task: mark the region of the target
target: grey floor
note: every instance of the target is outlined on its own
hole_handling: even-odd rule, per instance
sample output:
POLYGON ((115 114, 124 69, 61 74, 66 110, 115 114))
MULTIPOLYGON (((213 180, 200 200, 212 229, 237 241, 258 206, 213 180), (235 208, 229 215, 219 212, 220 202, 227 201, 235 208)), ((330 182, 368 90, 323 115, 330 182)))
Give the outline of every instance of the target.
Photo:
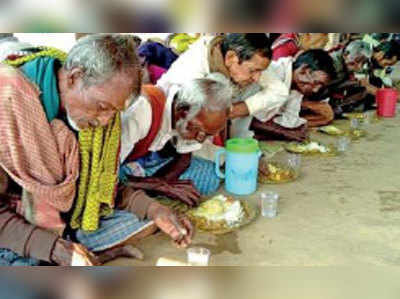
MULTIPOLYGON (((253 223, 237 232, 222 236, 218 236, 202 233, 196 235, 194 244, 208 247, 212 253, 211 265, 219 266, 276 265, 292 266, 315 265, 351 265, 364 263, 378 265, 400 265, 400 259, 400 140, 400 118, 384 120, 371 126, 368 131, 368 136, 358 142, 352 144, 350 150, 342 156, 327 158, 309 157, 303 159, 302 176, 295 182, 283 185, 260 185, 258 192, 247 199, 256 203, 260 192, 264 190, 278 191, 281 196, 279 217, 271 220, 260 217, 253 223)), ((159 257, 166 257, 182 261, 186 260, 185 250, 175 248, 165 235, 160 234, 149 237, 137 246, 144 251, 146 258, 143 262, 124 259, 115 260, 111 265, 154 265, 159 257)), ((315 132, 314 137, 329 143, 334 141, 333 137, 326 137, 315 132)))

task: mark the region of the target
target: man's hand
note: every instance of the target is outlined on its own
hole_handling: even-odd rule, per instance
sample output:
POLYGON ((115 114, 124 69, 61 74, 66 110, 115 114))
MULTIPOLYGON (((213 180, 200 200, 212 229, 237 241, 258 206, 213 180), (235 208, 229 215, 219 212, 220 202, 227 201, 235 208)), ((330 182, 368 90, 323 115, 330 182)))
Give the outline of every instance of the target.
POLYGON ((376 93, 378 90, 379 89, 371 84, 370 83, 368 78, 366 78, 361 80, 360 81, 360 85, 366 88, 366 89, 369 94, 376 95, 376 93))
POLYGON ((255 131, 256 135, 255 139, 262 140, 270 140, 278 138, 279 139, 301 142, 305 141, 308 137, 308 128, 307 123, 301 126, 293 129, 285 128, 277 124, 272 120, 265 122, 261 122, 256 119, 254 119, 251 125, 251 129, 255 131))
POLYGON ((192 207, 197 206, 200 202, 201 195, 193 184, 191 180, 178 180, 174 181, 170 181, 165 185, 164 194, 169 197, 180 201, 192 207))
POLYGON ((79 263, 79 266, 99 266, 100 264, 99 260, 94 254, 90 252, 83 246, 79 244, 67 241, 62 239, 58 239, 53 250, 52 257, 51 256, 52 261, 58 265, 63 266, 72 266, 77 263, 79 263))
POLYGON ((126 185, 135 189, 140 189, 155 193, 161 194, 166 196, 183 202, 187 204, 191 207, 199 205, 201 195, 193 184, 190 180, 184 180, 166 181, 165 179, 150 177, 143 178, 137 177, 129 177, 130 181, 126 183, 126 185))
POLYGON ((186 217, 182 216, 177 216, 172 210, 165 206, 157 202, 155 202, 150 205, 148 213, 149 218, 153 220, 156 224, 162 231, 170 236, 178 247, 186 247, 190 245, 194 234, 194 230, 193 226, 190 221, 186 217))
POLYGON ((249 112, 247 104, 244 102, 237 102, 239 103, 235 103, 232 105, 230 113, 229 118, 232 119, 249 116, 250 112, 249 112))

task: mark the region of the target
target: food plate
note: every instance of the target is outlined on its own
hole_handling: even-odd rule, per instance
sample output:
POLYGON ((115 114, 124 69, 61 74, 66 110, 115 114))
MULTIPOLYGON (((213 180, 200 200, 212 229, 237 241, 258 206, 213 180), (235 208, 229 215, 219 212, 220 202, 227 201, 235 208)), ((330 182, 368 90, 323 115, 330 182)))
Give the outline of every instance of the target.
POLYGON ((349 133, 348 131, 348 136, 353 140, 357 140, 361 138, 366 136, 367 134, 367 132, 365 130, 361 129, 350 129, 349 133))
POLYGON ((358 119, 361 123, 365 122, 369 117, 371 123, 376 123, 380 121, 382 119, 375 113, 370 113, 366 112, 368 113, 345 113, 344 112, 343 117, 350 120, 354 119, 358 119))
POLYGON ((343 117, 349 119, 360 119, 358 120, 364 119, 366 118, 366 114, 364 113, 343 113, 343 117))
POLYGON ((342 130, 332 125, 330 125, 328 126, 320 127, 318 130, 318 131, 329 135, 336 136, 341 136, 345 134, 346 133, 342 130))
POLYGON ((299 177, 299 173, 289 166, 278 162, 272 162, 260 161, 259 172, 258 179, 259 183, 266 184, 281 184, 290 182, 294 181, 299 177))
POLYGON ((325 145, 319 142, 313 141, 309 141, 311 142, 301 143, 296 143, 294 142, 290 143, 286 146, 286 150, 289 152, 298 154, 307 155, 311 155, 332 156, 336 156, 338 153, 336 149, 333 145, 325 145))
POLYGON ((279 152, 284 151, 284 146, 283 148, 282 144, 274 144, 265 142, 261 142, 259 143, 260 149, 264 154, 270 155, 274 155, 279 152))
POLYGON ((207 232, 218 235, 233 232, 250 223, 258 217, 259 211, 256 207, 245 200, 237 200, 221 195, 217 195, 202 202, 198 208, 191 209, 185 204, 169 199, 164 199, 166 198, 159 199, 160 203, 168 206, 180 213, 187 215, 188 217, 199 231, 207 232), (220 205, 216 199, 217 198, 221 199, 222 197, 232 204, 234 204, 234 210, 240 205, 240 216, 236 220, 232 212, 229 216, 230 223, 228 224, 226 220, 220 220, 222 219, 226 219, 220 216, 224 213, 224 205, 220 205))
POLYGON ((243 211, 243 217, 238 222, 233 225, 229 225, 224 221, 209 221, 206 217, 197 216, 192 210, 188 211, 187 215, 191 221, 195 224, 196 228, 201 231, 216 234, 216 235, 225 234, 235 231, 244 226, 247 225, 257 218, 259 212, 257 208, 245 200, 238 200, 238 201, 242 207, 243 211))

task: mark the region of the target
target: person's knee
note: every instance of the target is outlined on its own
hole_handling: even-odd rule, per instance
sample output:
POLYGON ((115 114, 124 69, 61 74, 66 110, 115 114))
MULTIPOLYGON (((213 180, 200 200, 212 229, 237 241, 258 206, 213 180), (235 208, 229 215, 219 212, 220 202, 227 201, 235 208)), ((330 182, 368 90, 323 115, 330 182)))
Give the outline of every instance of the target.
POLYGON ((334 120, 335 116, 334 112, 331 106, 329 104, 326 110, 326 116, 328 123, 332 122, 334 120))

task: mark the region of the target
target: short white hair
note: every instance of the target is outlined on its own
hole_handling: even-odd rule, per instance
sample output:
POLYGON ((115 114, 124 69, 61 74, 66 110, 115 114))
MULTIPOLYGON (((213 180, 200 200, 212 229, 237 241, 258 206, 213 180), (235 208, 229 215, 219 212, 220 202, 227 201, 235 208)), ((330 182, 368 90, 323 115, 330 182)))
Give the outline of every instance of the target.
POLYGON ((229 109, 232 103, 233 91, 232 85, 229 79, 228 79, 223 75, 219 73, 213 73, 203 78, 191 80, 183 84, 176 96, 175 100, 175 104, 178 109, 183 107, 188 109, 188 113, 185 121, 191 121, 200 111, 204 109, 211 112, 222 111, 229 109))
POLYGON ((138 60, 136 53, 136 46, 133 38, 127 35, 113 34, 92 34, 79 39, 77 43, 70 51, 63 67, 67 70, 71 70, 75 68, 80 68, 83 72, 83 82, 85 86, 88 86, 102 83, 111 78, 117 72, 126 69, 139 67, 138 60))
POLYGON ((351 42, 346 46, 344 50, 344 54, 349 58, 347 59, 353 60, 361 56, 365 57, 367 59, 371 59, 373 52, 372 48, 369 45, 369 44, 361 40, 356 40, 351 42))

